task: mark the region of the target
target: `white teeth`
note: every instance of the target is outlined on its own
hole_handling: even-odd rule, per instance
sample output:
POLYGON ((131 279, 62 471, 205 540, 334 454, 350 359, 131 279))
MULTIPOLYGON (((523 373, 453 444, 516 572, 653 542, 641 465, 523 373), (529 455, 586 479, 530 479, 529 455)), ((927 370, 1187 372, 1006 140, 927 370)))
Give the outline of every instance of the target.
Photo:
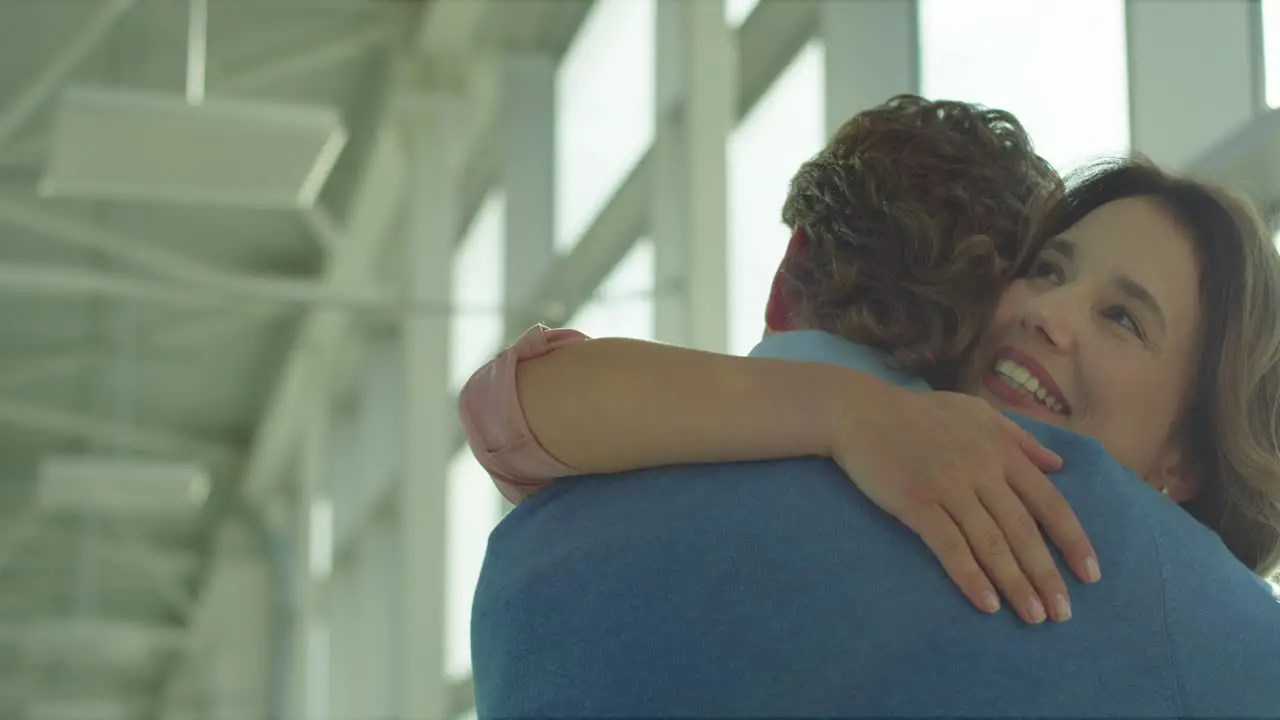
POLYGON ((1010 386, 1026 393, 1056 413, 1063 413, 1064 409, 1061 403, 1046 390, 1028 369, 1013 361, 1006 359, 1000 359, 995 366, 995 371, 1010 386))

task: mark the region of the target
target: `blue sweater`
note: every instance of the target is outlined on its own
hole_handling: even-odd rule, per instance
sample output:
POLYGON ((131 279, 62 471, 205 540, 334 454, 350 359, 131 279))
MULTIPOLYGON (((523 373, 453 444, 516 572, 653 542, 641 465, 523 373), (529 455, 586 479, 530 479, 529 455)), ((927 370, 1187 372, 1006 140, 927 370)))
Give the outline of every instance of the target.
MULTIPOLYGON (((992 618, 970 607, 916 535, 868 501, 832 462, 812 459, 677 467, 564 480, 517 506, 492 534, 475 599, 472 623, 472 649, 477 707, 480 717, 741 716, 1280 716, 1280 605, 1267 586, 1232 557, 1218 538, 1117 463, 1093 440, 1050 426, 1018 419, 1067 462, 1054 481, 1074 507, 1100 556, 1104 579, 1091 587, 1075 582, 1067 569, 1075 618, 1064 624, 1025 625, 1007 610, 992 618)), ((888 371, 877 354, 825 333, 801 332, 768 337, 752 355, 826 362, 873 372, 904 386, 927 390, 919 381, 888 371)))

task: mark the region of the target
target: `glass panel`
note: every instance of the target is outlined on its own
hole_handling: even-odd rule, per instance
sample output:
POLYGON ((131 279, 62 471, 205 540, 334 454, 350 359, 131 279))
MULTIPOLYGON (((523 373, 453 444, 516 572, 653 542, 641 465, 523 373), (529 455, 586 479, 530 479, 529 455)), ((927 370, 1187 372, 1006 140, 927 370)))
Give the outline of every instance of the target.
POLYGON ((726 23, 731 27, 737 28, 741 26, 759 4, 761 0, 725 0, 725 15, 726 23))
POLYGON ((503 342, 504 318, 502 308, 504 300, 504 230, 505 196, 501 191, 494 191, 484 200, 455 254, 452 291, 452 313, 450 325, 450 387, 457 391, 479 366, 490 360, 503 342))
POLYGON ((650 239, 639 239, 613 270, 602 282, 595 295, 568 321, 567 326, 581 331, 592 337, 629 337, 643 339, 654 339, 654 308, 655 262, 654 245, 650 239))
POLYGON ((1265 95, 1268 106, 1275 107, 1280 106, 1280 0, 1261 0, 1264 67, 1265 95))
POLYGON ((468 448, 464 448, 453 459, 448 472, 446 611, 445 654, 445 672, 450 679, 464 678, 470 674, 470 618, 472 601, 483 561, 489 533, 501 518, 501 498, 487 474, 474 458, 468 448))
POLYGON ((1128 83, 1124 0, 965 0, 920 0, 921 86, 925 96, 974 102, 1011 111, 1023 122, 1043 156, 1061 170, 1070 170, 1091 158, 1129 152, 1128 83))
POLYGON ((824 50, 820 41, 807 44, 731 135, 728 151, 729 211, 729 352, 745 355, 759 341, 764 325, 764 311, 771 283, 791 233, 780 221, 791 178, 802 163, 821 149, 825 137, 824 50))
POLYGON ((330 661, 330 636, 329 627, 326 620, 317 617, 306 630, 308 634, 306 643, 307 653, 305 671, 307 675, 306 717, 315 720, 327 720, 329 716, 330 684, 329 679, 330 661))
POLYGON ((321 497, 313 500, 310 510, 309 528, 310 546, 308 555, 311 575, 316 580, 327 579, 332 571, 333 539, 333 503, 326 497, 321 497))
POLYGON ((654 138, 656 6, 654 0, 597 0, 565 55, 558 70, 556 93, 556 247, 563 251, 571 250, 654 138))

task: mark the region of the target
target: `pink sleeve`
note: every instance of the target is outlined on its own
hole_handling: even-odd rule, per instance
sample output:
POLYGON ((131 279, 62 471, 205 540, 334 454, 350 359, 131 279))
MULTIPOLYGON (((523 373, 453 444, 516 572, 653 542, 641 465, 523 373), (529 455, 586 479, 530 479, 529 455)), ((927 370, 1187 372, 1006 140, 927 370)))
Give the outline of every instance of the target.
POLYGON ((526 420, 517 392, 516 371, 520 361, 543 356, 559 348, 589 340, 586 335, 571 329, 551 329, 537 324, 524 333, 516 342, 474 373, 462 389, 459 400, 459 414, 470 448, 481 465, 490 475, 504 497, 515 504, 558 478, 582 473, 551 456, 536 440, 526 420))

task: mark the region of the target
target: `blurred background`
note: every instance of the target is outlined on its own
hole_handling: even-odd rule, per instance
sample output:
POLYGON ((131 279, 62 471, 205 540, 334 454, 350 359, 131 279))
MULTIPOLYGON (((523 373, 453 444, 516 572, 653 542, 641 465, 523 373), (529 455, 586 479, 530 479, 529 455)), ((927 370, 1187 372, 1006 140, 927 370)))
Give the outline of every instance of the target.
POLYGON ((1268 0, 0 0, 0 718, 195 720, 450 720, 471 716, 468 612, 488 533, 507 508, 464 448, 453 405, 467 376, 533 322, 572 326, 594 335, 632 336, 745 353, 759 336, 767 287, 789 235, 779 216, 789 177, 842 120, 901 91, 978 102, 1016 112, 1049 159, 1065 171, 1094 156, 1132 152, 1247 192, 1272 217, 1280 205, 1280 6, 1268 0))

